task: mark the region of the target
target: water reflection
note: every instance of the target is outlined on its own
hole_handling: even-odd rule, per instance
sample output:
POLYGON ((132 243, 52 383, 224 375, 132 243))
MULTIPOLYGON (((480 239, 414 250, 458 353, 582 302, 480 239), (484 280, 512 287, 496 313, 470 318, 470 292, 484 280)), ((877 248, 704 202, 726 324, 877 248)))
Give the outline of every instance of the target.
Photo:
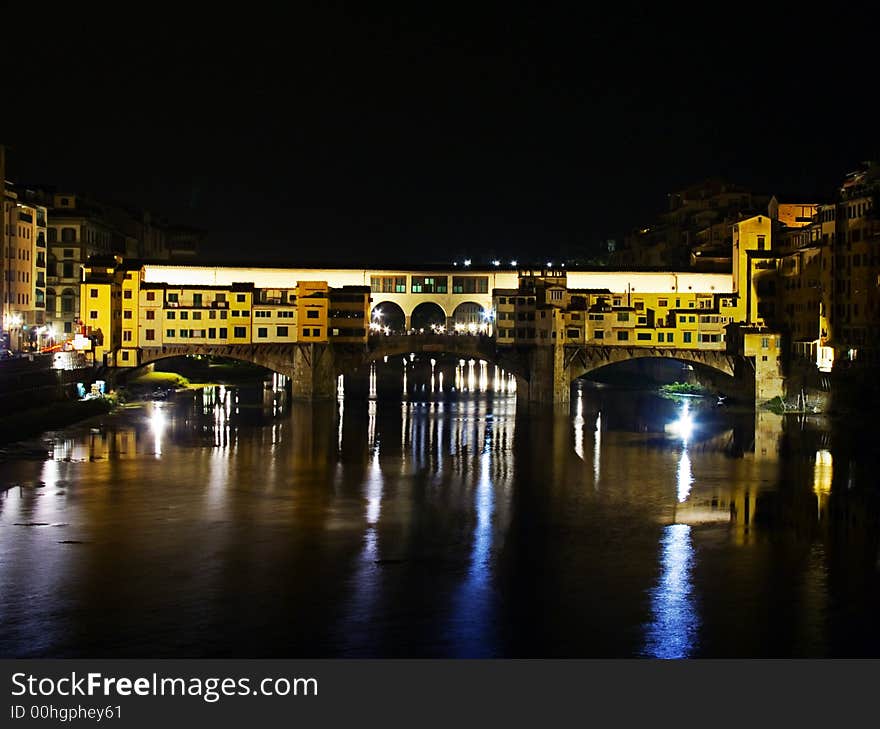
MULTIPOLYGON (((152 403, 50 437, 46 460, 3 463, 0 509, 0 655, 375 656, 564 656, 847 655, 878 651, 878 515, 869 458, 873 451, 822 421, 733 412, 704 403, 664 400, 650 394, 583 389, 575 395, 571 415, 541 414, 504 391, 510 376, 474 365, 475 387, 489 374, 485 393, 429 392, 428 377, 444 373, 424 362, 424 392, 389 398, 357 399, 375 373, 364 370, 362 389, 346 384, 346 398, 324 404, 287 403, 275 388, 209 388, 177 401, 152 403)), ((448 363, 447 378, 456 377, 456 363, 448 363)))
POLYGON ((660 544, 660 574, 658 583, 651 593, 651 605, 652 621, 646 628, 645 654, 651 657, 667 659, 686 658, 691 656, 695 646, 700 623, 694 597, 691 573, 694 565, 694 550, 691 538, 691 527, 684 524, 675 524, 665 527, 660 544))

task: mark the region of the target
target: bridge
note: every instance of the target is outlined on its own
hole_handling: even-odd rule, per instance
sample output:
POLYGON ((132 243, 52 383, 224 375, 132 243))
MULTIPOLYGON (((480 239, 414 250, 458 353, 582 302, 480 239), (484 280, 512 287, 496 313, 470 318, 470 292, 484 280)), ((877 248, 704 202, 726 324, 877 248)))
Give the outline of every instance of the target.
POLYGON ((139 365, 143 366, 168 358, 197 355, 221 357, 251 363, 290 377, 294 398, 319 399, 335 397, 338 375, 351 376, 368 372, 370 363, 388 358, 414 355, 450 356, 463 359, 485 360, 517 378, 517 391, 527 400, 538 403, 568 403, 570 386, 575 379, 600 368, 634 359, 650 357, 672 359, 691 364, 713 376, 715 381, 724 383, 728 391, 737 388, 736 379, 741 377, 745 362, 742 357, 722 351, 708 350, 605 345, 507 346, 497 344, 492 337, 481 335, 430 334, 405 336, 371 336, 367 344, 299 343, 284 343, 225 345, 197 344, 141 347, 139 365))

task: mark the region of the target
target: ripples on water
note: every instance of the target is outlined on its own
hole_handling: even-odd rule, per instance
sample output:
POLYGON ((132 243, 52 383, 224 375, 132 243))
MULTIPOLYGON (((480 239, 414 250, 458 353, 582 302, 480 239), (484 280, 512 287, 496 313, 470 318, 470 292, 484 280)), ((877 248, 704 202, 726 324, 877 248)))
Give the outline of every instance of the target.
POLYGON ((82 426, 57 435, 45 461, 9 461, 0 466, 0 548, 0 656, 468 656, 651 657, 877 655, 878 535, 873 452, 865 452, 857 430, 815 419, 734 413, 697 400, 673 401, 645 393, 586 388, 576 393, 568 414, 529 410, 510 391, 410 399, 287 405, 274 391, 217 387, 180 402, 148 404, 105 419, 98 433, 82 426))

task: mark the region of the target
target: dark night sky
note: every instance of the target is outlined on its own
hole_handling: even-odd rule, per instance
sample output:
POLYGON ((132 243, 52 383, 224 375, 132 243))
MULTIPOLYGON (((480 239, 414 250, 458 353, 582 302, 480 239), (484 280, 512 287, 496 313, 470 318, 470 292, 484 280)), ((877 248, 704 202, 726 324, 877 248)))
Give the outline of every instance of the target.
POLYGON ((34 88, 31 102, 4 92, 0 117, 0 140, 11 146, 8 175, 14 181, 50 184, 133 202, 210 231, 210 257, 269 260, 447 260, 457 255, 533 258, 576 254, 592 243, 647 221, 664 206, 666 193, 713 175, 791 198, 830 194, 844 173, 878 153, 878 126, 873 108, 878 76, 870 32, 877 15, 840 2, 817 17, 804 10, 799 18, 743 5, 687 16, 620 3, 605 11, 574 3, 565 11, 548 6, 416 4, 398 14, 329 3, 291 3, 287 12, 256 3, 235 6, 235 14, 190 13, 183 4, 145 3, 137 14, 120 5, 38 14, 21 2, 2 12, 4 55, 34 88), (36 41, 26 33, 9 32, 27 19, 45 24, 36 41))

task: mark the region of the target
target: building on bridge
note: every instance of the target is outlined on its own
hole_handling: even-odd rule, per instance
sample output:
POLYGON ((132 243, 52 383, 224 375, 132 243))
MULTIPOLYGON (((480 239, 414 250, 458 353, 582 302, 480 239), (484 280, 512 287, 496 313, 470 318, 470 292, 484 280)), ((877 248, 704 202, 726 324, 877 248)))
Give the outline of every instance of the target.
MULTIPOLYGON (((205 271, 205 267, 160 267, 167 280, 162 280, 155 267, 107 256, 91 259, 85 269, 80 314, 84 327, 80 342, 90 341, 96 361, 110 367, 135 367, 163 356, 204 353, 259 358, 274 351, 274 364, 298 376, 304 396, 333 392, 328 379, 341 368, 342 357, 353 363, 389 347, 378 341, 385 335, 370 331, 371 309, 392 295, 411 313, 427 302, 445 310, 467 304, 488 327, 446 328, 445 339, 480 334, 480 343, 455 342, 455 352, 470 351, 508 361, 529 386, 529 398, 543 402, 567 401, 570 382, 580 372, 627 358, 647 356, 671 357, 706 364, 731 376, 735 374, 728 355, 751 359, 762 399, 775 396, 781 387, 779 338, 766 326, 767 296, 775 279, 776 255, 771 246, 771 219, 756 215, 735 225, 733 274, 720 281, 714 274, 684 276, 675 273, 573 272, 551 268, 517 270, 515 274, 473 271, 445 277, 436 272, 355 272, 269 269, 246 274, 242 269, 205 271), (322 369, 318 376, 310 370, 320 358, 322 369), (359 278, 377 285, 380 291, 357 282, 359 278), (607 285, 572 286, 581 282, 607 285)), ((421 343, 429 351, 442 351, 444 336, 421 343)))
POLYGON ((251 281, 222 286, 199 284, 193 286, 145 282, 143 265, 124 263, 119 256, 100 256, 91 258, 85 268, 80 316, 83 323, 79 346, 92 348, 97 363, 113 367, 138 367, 142 362, 141 350, 169 347, 191 347, 196 350, 203 345, 218 346, 303 343, 366 343, 370 299, 369 288, 352 286, 333 288, 323 281, 299 281, 287 288, 257 289, 251 281))

